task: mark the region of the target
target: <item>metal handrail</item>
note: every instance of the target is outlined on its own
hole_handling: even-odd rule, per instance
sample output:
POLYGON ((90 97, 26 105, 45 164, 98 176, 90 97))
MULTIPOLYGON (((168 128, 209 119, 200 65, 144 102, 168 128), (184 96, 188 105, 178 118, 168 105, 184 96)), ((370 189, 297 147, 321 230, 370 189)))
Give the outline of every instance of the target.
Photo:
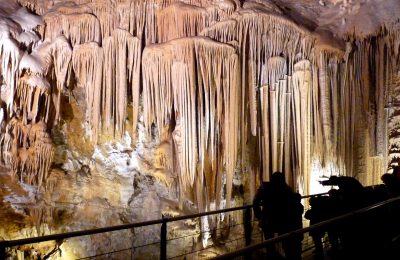
POLYGON ((88 230, 76 231, 64 233, 48 235, 37 237, 29 238, 14 240, 10 240, 0 241, 0 244, 7 246, 5 247, 10 247, 35 243, 37 243, 54 240, 61 240, 74 237, 103 233, 127 229, 152 225, 160 224, 164 223, 162 219, 153 220, 149 221, 135 223, 120 225, 108 227, 94 229, 88 230))
MULTIPOLYGON (((127 224, 113 226, 93 229, 69 232, 57 234, 48 235, 37 237, 21 239, 0 241, 0 243, 8 247, 37 243, 54 240, 60 240, 80 236, 90 235, 115 231, 126 229, 136 228, 141 227, 160 224, 177 221, 195 218, 211 215, 242 210, 249 209, 254 207, 254 205, 246 205, 242 206, 230 208, 211 211, 193 214, 173 217, 165 217, 161 219, 147 221, 127 224)), ((302 199, 311 197, 316 196, 320 196, 328 193, 319 193, 321 194, 307 195, 302 197, 302 199)))
POLYGON ((222 255, 218 256, 212 259, 231 259, 238 256, 245 255, 249 253, 266 247, 267 245, 277 243, 294 236, 298 236, 331 224, 335 224, 336 223, 355 216, 369 212, 377 208, 396 202, 400 201, 400 196, 392 198, 354 211, 314 224, 308 227, 296 230, 273 238, 269 239, 257 244, 251 245, 235 251, 222 255))
POLYGON ((322 193, 308 195, 305 195, 300 198, 303 199, 314 197, 326 195, 330 194, 328 193, 330 192, 326 192, 322 193))
MULTIPOLYGON (((37 237, 28 238, 13 240, 6 240, 0 241, 0 260, 5 253, 6 248, 23 245, 43 242, 48 241, 58 241, 70 238, 77 237, 122 230, 161 224, 161 242, 160 240, 161 248, 161 258, 166 260, 166 241, 167 243, 166 235, 167 237, 166 227, 167 223, 177 221, 196 218, 212 215, 236 211, 243 210, 246 212, 255 206, 253 205, 245 205, 242 206, 205 212, 181 216, 171 217, 164 217, 160 219, 141 222, 119 225, 94 229, 77 231, 55 234, 48 235, 37 237)), ((325 195, 329 193, 320 193, 318 194, 302 196, 302 200, 311 197, 325 195)), ((247 218, 251 217, 247 213, 247 218)))

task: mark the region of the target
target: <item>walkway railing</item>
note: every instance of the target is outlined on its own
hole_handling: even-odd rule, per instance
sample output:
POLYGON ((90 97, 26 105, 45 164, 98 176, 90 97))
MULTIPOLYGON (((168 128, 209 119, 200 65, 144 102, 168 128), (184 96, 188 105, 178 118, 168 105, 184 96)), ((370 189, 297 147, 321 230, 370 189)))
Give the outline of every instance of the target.
MULTIPOLYGON (((160 241, 152 244, 160 243, 160 259, 163 260, 167 259, 167 235, 167 224, 173 222, 183 220, 194 219, 207 216, 238 211, 243 211, 243 223, 238 225, 243 225, 244 231, 244 236, 245 246, 249 246, 251 243, 252 229, 252 211, 253 205, 243 206, 218 210, 188 215, 172 217, 164 217, 160 219, 135 223, 93 229, 57 234, 48 235, 44 236, 14 240, 4 241, 0 241, 0 260, 6 258, 7 254, 7 249, 10 248, 24 245, 50 241, 63 241, 70 238, 85 236, 109 232, 115 231, 132 229, 142 227, 157 225, 161 225, 160 236, 160 241)), ((302 199, 308 198, 316 196, 326 195, 328 193, 319 193, 321 194, 307 195, 302 197, 302 199)), ((124 249, 125 250, 132 250, 132 248, 124 249)), ((214 230, 209 230, 206 232, 211 232, 214 230)), ((113 252, 111 252, 102 255, 110 254, 113 252)), ((179 257, 177 255, 171 258, 179 257)), ((143 245, 141 246, 146 246, 151 244, 143 245)))
MULTIPOLYGON (((380 210, 388 206, 391 206, 395 203, 400 203, 400 196, 398 197, 392 198, 379 203, 347 213, 318 223, 305 228, 299 229, 292 232, 288 233, 266 240, 263 242, 247 246, 241 249, 222 255, 212 258, 217 260, 226 259, 234 259, 243 256, 246 258, 256 251, 265 249, 268 245, 275 244, 279 243, 285 240, 301 236, 307 233, 318 230, 325 229, 330 226, 334 225, 339 226, 336 224, 355 218, 358 220, 368 214, 371 214, 373 211, 380 210)), ((400 239, 400 225, 386 227, 393 228, 393 237, 390 237, 388 241, 393 242, 395 238, 400 239)), ((395 221, 390 222, 389 225, 397 222, 399 215, 400 211, 399 204, 398 204, 393 208, 396 215, 395 216, 391 216, 395 221)), ((363 228, 367 230, 371 229, 371 226, 363 226, 363 228)), ((375 239, 386 239, 383 237, 378 237, 375 239)), ((376 216, 375 213, 373 214, 378 218, 383 216, 376 216)))

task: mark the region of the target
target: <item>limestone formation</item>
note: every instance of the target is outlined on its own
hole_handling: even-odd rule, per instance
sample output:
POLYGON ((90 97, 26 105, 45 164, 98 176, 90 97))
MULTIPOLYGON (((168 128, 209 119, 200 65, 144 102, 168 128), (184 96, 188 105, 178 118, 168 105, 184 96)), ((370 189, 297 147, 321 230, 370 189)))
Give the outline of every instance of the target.
MULTIPOLYGON (((335 174, 354 176, 366 185, 378 183, 382 174, 400 162, 399 123, 400 81, 400 25, 398 19, 383 17, 352 31, 346 21, 356 22, 349 16, 363 13, 366 7, 357 1, 325 1, 315 5, 306 1, 217 0, 53 0, 3 0, 0 4, 0 152, 1 162, 15 180, 38 188, 53 187, 55 183, 46 184, 52 169, 63 167, 68 172, 75 167, 60 160, 53 164, 54 153, 84 154, 89 161, 95 158, 103 146, 130 137, 128 154, 145 148, 148 142, 171 145, 170 157, 162 165, 170 174, 156 169, 155 178, 169 187, 174 184, 179 192, 180 208, 189 200, 199 212, 233 205, 239 196, 249 202, 260 181, 267 181, 274 171, 284 171, 288 184, 305 195, 311 192, 312 172, 319 171, 319 176, 335 174), (301 4, 328 14, 342 9, 334 21, 299 8, 299 14, 309 15, 313 22, 305 22, 284 6, 296 8, 301 4), (75 131, 80 138, 65 144, 61 133, 75 131), (234 188, 238 179, 245 180, 247 194, 238 194, 234 188), (81 121, 76 123, 78 115, 83 115, 81 121)), ((400 9, 399 3, 392 2, 394 12, 400 9)))
POLYGON ((391 52, 398 58, 398 46, 397 34, 385 31, 378 32, 378 40, 347 38, 347 51, 321 42, 318 35, 286 18, 280 8, 268 2, 256 1, 237 2, 233 1, 150 1, 77 1, 64 4, 41 1, 18 1, 22 5, 41 16, 43 20, 21 8, 13 17, 13 21, 22 27, 18 37, 9 23, 2 31, 1 50, 4 100, 9 118, 18 110, 25 125, 43 120, 51 127, 60 120, 61 95, 69 88, 84 87, 86 116, 91 132, 91 140, 96 143, 100 134, 110 133, 117 137, 125 133, 128 104, 132 105, 131 134, 135 138, 141 97, 143 100, 144 117, 149 133, 153 123, 157 126, 159 138, 174 138, 178 153, 176 157, 182 194, 193 187, 198 177, 201 185, 206 180, 210 200, 230 199, 233 171, 247 168, 245 151, 250 139, 259 138, 261 167, 264 180, 274 171, 285 171, 292 185, 307 193, 308 189, 311 160, 319 160, 323 166, 332 161, 343 174, 356 176, 369 173, 369 159, 388 163, 384 104, 388 98, 386 83, 398 66, 398 59, 385 61, 383 57, 391 52), (221 174, 226 174, 226 194, 218 195, 223 185, 221 174), (361 121, 374 123, 369 130, 360 126, 361 121), (27 13, 32 25, 20 18, 27 13), (356 100, 360 101, 361 107, 353 106, 356 100), (23 52, 23 45, 31 48, 23 52), (363 163, 354 158, 364 158, 363 163))

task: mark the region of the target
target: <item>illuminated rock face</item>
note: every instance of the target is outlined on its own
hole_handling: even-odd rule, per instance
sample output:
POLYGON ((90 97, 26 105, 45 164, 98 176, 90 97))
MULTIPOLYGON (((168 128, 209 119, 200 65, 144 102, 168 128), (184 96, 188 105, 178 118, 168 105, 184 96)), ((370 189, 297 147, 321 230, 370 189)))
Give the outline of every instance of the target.
MULTIPOLYGON (((18 0, 19 6, 11 0, 0 3, 0 69, 1 101, 0 158, 13 180, 32 186, 49 201, 72 200, 79 198, 80 203, 95 200, 102 196, 83 192, 75 199, 59 193, 63 185, 82 186, 88 189, 103 185, 106 191, 127 190, 118 195, 104 195, 113 207, 129 208, 137 202, 134 198, 150 190, 158 195, 154 202, 163 197, 175 202, 180 210, 190 203, 198 212, 231 205, 241 199, 249 203, 260 180, 268 180, 273 171, 284 171, 289 185, 307 195, 316 177, 323 174, 342 174, 356 177, 365 185, 378 183, 380 175, 398 161, 398 113, 400 57, 400 25, 384 19, 388 27, 363 38, 349 34, 341 40, 327 38, 290 20, 282 8, 267 1, 203 0, 117 0, 76 0, 72 1, 18 0), (132 185, 144 176, 153 178, 161 186, 144 188, 143 183, 132 189, 132 185), (245 194, 234 193, 239 184, 245 185, 245 194), (110 184, 114 177, 124 179, 119 183, 110 184)), ((320 6, 336 8, 348 2, 331 0, 320 6)), ((154 218, 168 208, 157 204, 154 218)), ((144 215, 133 217, 130 211, 128 221, 142 220, 144 215)), ((355 9, 346 5, 344 15, 355 9)))

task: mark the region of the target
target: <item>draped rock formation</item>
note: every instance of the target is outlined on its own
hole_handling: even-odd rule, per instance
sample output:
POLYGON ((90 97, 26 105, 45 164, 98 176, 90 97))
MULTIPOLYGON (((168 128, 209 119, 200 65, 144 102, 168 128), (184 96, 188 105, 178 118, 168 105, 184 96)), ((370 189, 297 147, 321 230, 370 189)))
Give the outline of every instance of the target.
MULTIPOLYGON (((0 0, 0 170, 0 207, 0 217, 11 219, 0 231, 0 238, 16 239, 29 233, 21 227, 35 227, 38 235, 155 219, 160 217, 206 211, 250 203, 261 181, 268 181, 274 171, 283 171, 288 184, 304 195, 320 192, 318 179, 332 175, 354 176, 365 185, 379 184, 381 175, 400 163, 400 4, 397 0, 371 1, 211 0, 0 0)), ((135 247, 158 236, 159 228, 146 227, 122 234, 117 232, 63 242, 63 257, 79 258, 104 254, 102 247, 125 254, 121 248, 135 247)), ((201 235, 203 246, 226 234, 219 231, 214 234, 210 229, 223 230, 227 221, 242 223, 241 216, 223 214, 190 222, 169 224, 170 248, 190 244, 201 235), (174 239, 183 234, 186 238, 181 240, 174 239)), ((139 257, 155 258, 155 251, 139 257)))
MULTIPOLYGON (((238 88, 237 84, 238 74, 238 57, 233 47, 212 41, 206 38, 185 38, 151 46, 145 49, 143 56, 143 67, 147 68, 144 73, 144 84, 143 91, 145 123, 149 130, 152 123, 156 123, 160 136, 173 115, 176 122, 173 134, 177 152, 177 160, 180 188, 183 195, 189 188, 193 188, 197 178, 199 187, 206 187, 211 200, 219 202, 221 197, 222 172, 226 170, 226 195, 228 199, 227 203, 229 206, 232 187, 233 176, 236 164, 238 132, 238 88)), ((203 202, 203 191, 199 188, 196 198, 202 208, 206 206, 203 202)))

